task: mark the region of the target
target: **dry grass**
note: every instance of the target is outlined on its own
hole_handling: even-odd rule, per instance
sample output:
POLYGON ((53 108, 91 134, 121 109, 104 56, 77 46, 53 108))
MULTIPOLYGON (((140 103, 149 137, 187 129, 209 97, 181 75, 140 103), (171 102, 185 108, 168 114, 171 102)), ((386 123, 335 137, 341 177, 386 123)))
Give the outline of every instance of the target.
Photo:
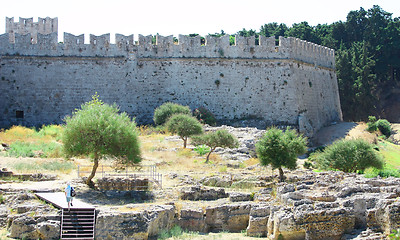
POLYGON ((40 140, 40 141, 47 142, 52 140, 51 136, 40 137, 35 130, 29 128, 18 126, 14 126, 7 130, 1 130, 0 133, 0 142, 10 144, 17 141, 26 142, 36 142, 40 140))
MULTIPOLYGON (((183 149, 183 141, 170 135, 145 126, 138 127, 140 145, 143 159, 141 165, 157 165, 157 172, 163 174, 163 186, 168 187, 173 187, 178 183, 178 179, 171 179, 166 175, 170 173, 176 173, 180 175, 189 175, 195 179, 199 179, 205 176, 212 176, 218 174, 225 174, 243 171, 243 168, 236 169, 232 169, 226 166, 224 161, 217 153, 211 153, 209 164, 205 164, 206 156, 200 156, 193 150, 193 146, 189 145, 187 149, 183 149)), ((40 134, 32 129, 17 126, 5 131, 0 131, 0 141, 9 143, 20 140, 26 142, 45 138, 51 141, 55 140, 52 136, 40 134)), ((38 165, 47 162, 57 161, 62 162, 66 160, 60 159, 21 158, 3 157, 1 167, 7 167, 14 172, 22 174, 36 172, 39 170, 32 170, 22 169, 15 170, 11 167, 15 162, 24 163, 35 163, 38 165)), ((80 171, 84 173, 79 176, 87 176, 92 169, 94 163, 86 157, 82 157, 69 159, 77 167, 71 171, 43 171, 43 173, 56 174, 64 177, 69 174, 72 177, 76 177, 76 170, 78 166, 80 171)), ((98 171, 113 171, 113 163, 112 159, 101 159, 98 171)), ((255 159, 250 159, 243 164, 243 167, 254 165, 258 161, 255 159)), ((101 177, 101 174, 97 174, 96 177, 101 177)))

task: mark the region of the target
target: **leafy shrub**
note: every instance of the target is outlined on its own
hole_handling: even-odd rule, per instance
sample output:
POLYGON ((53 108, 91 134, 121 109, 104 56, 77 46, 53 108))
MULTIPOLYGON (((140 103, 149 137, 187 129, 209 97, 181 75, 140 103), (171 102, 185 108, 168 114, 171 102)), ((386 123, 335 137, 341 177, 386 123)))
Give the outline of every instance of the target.
POLYGON ((38 172, 46 170, 47 171, 52 171, 69 172, 74 169, 75 169, 75 166, 73 162, 69 161, 60 161, 54 160, 56 161, 45 162, 33 161, 35 162, 29 161, 31 162, 18 162, 12 165, 12 168, 18 171, 34 171, 38 172))
POLYGON ((261 165, 265 166, 267 165, 271 165, 273 169, 279 168, 280 181, 284 181, 284 175, 282 167, 286 167, 290 169, 295 169, 297 165, 297 156, 306 153, 307 139, 301 135, 298 135, 296 131, 288 128, 284 132, 276 127, 270 127, 266 132, 262 138, 256 143, 256 149, 257 155, 260 161, 261 165))
POLYGON ((369 121, 367 123, 367 131, 372 132, 377 131, 376 121, 377 121, 375 116, 370 116, 368 117, 369 121))
POLYGON ((387 137, 390 137, 392 131, 391 128, 390 123, 385 119, 379 119, 376 123, 377 128, 381 131, 381 133, 387 137))
POLYGON ((182 114, 191 115, 191 111, 189 107, 187 106, 182 106, 182 105, 170 102, 167 102, 155 109, 154 113, 153 120, 156 125, 162 125, 167 122, 170 117, 175 114, 182 114))
POLYGON ((365 170, 364 175, 367 178, 373 178, 379 176, 383 178, 393 177, 400 178, 400 171, 395 169, 385 168, 383 169, 369 168, 365 170))
POLYGON ((4 204, 6 202, 6 198, 2 195, 4 194, 0 194, 0 204, 4 204))
POLYGON ((374 167, 378 169, 383 169, 383 162, 382 157, 378 154, 373 145, 361 139, 354 139, 352 140, 342 140, 334 142, 333 144, 325 148, 325 150, 315 156, 319 168, 325 170, 334 169, 339 170, 345 172, 352 172, 363 171, 369 167, 374 167))
POLYGON ((82 105, 80 109, 76 110, 72 115, 65 118, 66 125, 63 136, 64 150, 67 156, 92 155, 94 163, 93 168, 86 182, 89 186, 93 186, 92 180, 95 175, 98 165, 99 160, 104 156, 110 156, 114 157, 118 165, 128 165, 137 163, 141 161, 138 135, 135 122, 124 112, 119 115, 119 108, 115 105, 111 106, 102 102, 97 95, 92 96, 92 100, 82 105))
POLYGON ((162 230, 159 235, 158 238, 158 240, 162 240, 171 238, 175 238, 180 236, 185 232, 180 226, 176 225, 169 230, 162 230))
POLYGON ((372 132, 374 132, 378 130, 384 135, 387 137, 389 137, 390 136, 392 131, 391 128, 390 124, 386 119, 382 119, 376 120, 376 117, 374 116, 369 116, 369 120, 367 124, 367 131, 372 132))
POLYGON ((310 161, 306 161, 303 163, 303 167, 307 169, 312 169, 314 167, 312 162, 310 161))
POLYGON ((63 131, 63 127, 59 125, 51 125, 45 126, 44 124, 38 133, 38 134, 42 136, 50 136, 58 141, 59 140, 61 140, 63 131))
POLYGON ((207 147, 209 146, 202 144, 204 145, 199 145, 194 148, 193 150, 199 154, 201 156, 206 154, 210 152, 210 147, 207 147))
POLYGON ((398 229, 392 230, 392 232, 393 233, 389 234, 389 239, 392 240, 400 240, 400 228, 396 228, 398 229))
POLYGON ((194 116, 203 124, 207 124, 211 126, 215 126, 216 124, 216 119, 214 115, 209 110, 204 107, 198 107, 200 108, 196 108, 193 112, 193 116, 194 116))
POLYGON ((55 158, 62 157, 62 145, 56 142, 47 142, 49 143, 41 142, 37 143, 25 142, 16 141, 10 145, 10 149, 7 152, 7 156, 14 157, 42 157, 44 158, 51 157, 55 158))
POLYGON ((165 124, 167 128, 171 133, 176 134, 181 137, 181 138, 184 142, 184 147, 185 149, 187 145, 187 141, 188 137, 195 135, 201 134, 203 131, 202 126, 199 121, 195 118, 191 116, 184 114, 176 114, 171 116, 166 124, 165 124))
POLYGON ((233 148, 238 147, 239 143, 235 136, 234 136, 227 131, 225 130, 217 130, 219 131, 209 133, 204 135, 194 136, 192 139, 192 143, 195 145, 206 145, 210 147, 210 151, 207 156, 206 159, 206 163, 208 163, 210 154, 218 147, 227 148, 233 148))

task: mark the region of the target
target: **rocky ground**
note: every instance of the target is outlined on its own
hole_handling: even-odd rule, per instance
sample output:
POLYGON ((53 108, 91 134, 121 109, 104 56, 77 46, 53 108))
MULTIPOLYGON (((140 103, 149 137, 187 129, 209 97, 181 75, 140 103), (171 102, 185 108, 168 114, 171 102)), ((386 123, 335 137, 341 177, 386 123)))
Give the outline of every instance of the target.
MULTIPOLYGON (((4 204, 0 204, 0 226, 8 229, 12 238, 24 236, 28 239, 57 239, 59 232, 58 210, 36 199, 33 191, 62 191, 67 181, 71 181, 77 190, 79 199, 95 206, 98 211, 96 230, 96 239, 142 239, 155 238, 160 231, 178 225, 185 229, 202 233, 215 232, 222 232, 223 235, 197 235, 191 239, 245 239, 245 237, 267 237, 271 239, 333 239, 384 239, 394 229, 400 228, 400 180, 392 178, 384 179, 377 178, 367 179, 359 175, 339 172, 315 172, 300 168, 295 171, 286 171, 287 179, 284 183, 276 182, 277 173, 256 164, 245 168, 239 168, 237 163, 251 159, 256 139, 264 133, 260 130, 248 128, 237 128, 225 127, 239 137, 241 145, 236 151, 219 149, 218 152, 228 167, 228 171, 210 173, 198 171, 169 171, 163 176, 164 185, 163 189, 155 188, 147 192, 100 191, 89 189, 82 180, 69 175, 57 180, 51 181, 1 182, 0 191, 6 200, 4 204), (230 236, 227 232, 237 232, 230 236)), ((338 138, 361 136, 373 141, 375 136, 364 131, 365 127, 361 124, 349 123, 342 123, 324 129, 312 140, 315 145, 327 144, 338 138)), ((1 166, 12 158, 1 158, 1 166)))

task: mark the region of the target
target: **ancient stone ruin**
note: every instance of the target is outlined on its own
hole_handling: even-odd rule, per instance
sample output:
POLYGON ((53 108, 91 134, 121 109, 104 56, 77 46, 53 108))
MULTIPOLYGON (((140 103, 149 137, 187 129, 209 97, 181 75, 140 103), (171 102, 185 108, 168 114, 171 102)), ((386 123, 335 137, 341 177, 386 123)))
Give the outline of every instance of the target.
POLYGON ((118 104, 121 110, 136 118, 137 123, 151 123, 154 109, 167 101, 175 102, 195 108, 203 106, 212 111, 220 122, 227 123, 238 120, 257 119, 263 127, 270 125, 290 125, 311 136, 317 130, 326 125, 342 119, 335 68, 334 50, 295 38, 268 38, 261 36, 256 44, 255 38, 236 36, 234 45, 230 45, 228 35, 221 37, 206 36, 203 42, 200 36, 192 37, 180 35, 177 42, 170 36, 153 36, 139 36, 136 42, 133 35, 127 36, 116 34, 114 44, 110 44, 110 34, 105 34, 100 36, 90 35, 90 43, 86 44, 83 34, 76 36, 65 32, 63 42, 58 42, 58 19, 45 18, 33 23, 33 18, 20 18, 19 22, 14 22, 14 18, 6 18, 6 33, 0 36, 0 89, 2 96, 0 103, 0 127, 7 127, 14 124, 35 125, 61 123, 64 117, 89 99, 97 92, 104 102, 118 104))

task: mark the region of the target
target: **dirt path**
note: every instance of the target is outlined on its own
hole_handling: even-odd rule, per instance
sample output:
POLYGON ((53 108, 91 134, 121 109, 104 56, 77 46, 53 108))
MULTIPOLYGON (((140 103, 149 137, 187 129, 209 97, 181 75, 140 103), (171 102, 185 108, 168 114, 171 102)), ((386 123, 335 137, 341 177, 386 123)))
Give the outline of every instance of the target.
MULTIPOLYGON (((335 141, 343 138, 348 139, 362 138, 372 143, 376 139, 376 134, 370 133, 366 131, 367 125, 364 123, 346 122, 342 122, 321 129, 311 140, 314 146, 328 145, 335 141)), ((400 123, 399 126, 400 128, 400 123)))

